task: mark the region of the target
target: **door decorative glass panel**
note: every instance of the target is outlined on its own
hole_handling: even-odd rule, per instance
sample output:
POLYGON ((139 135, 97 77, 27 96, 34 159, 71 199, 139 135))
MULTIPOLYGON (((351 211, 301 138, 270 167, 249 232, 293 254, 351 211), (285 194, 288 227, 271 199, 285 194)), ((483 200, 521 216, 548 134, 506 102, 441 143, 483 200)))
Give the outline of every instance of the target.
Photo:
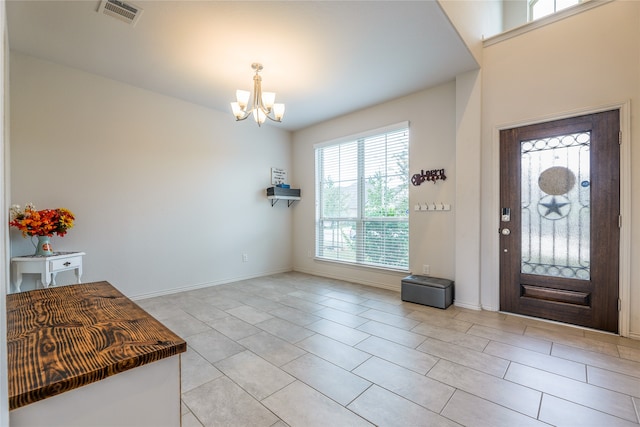
POLYGON ((521 141, 521 198, 522 232, 521 273, 531 274, 589 280, 590 276, 590 132, 583 132, 541 139, 521 141))

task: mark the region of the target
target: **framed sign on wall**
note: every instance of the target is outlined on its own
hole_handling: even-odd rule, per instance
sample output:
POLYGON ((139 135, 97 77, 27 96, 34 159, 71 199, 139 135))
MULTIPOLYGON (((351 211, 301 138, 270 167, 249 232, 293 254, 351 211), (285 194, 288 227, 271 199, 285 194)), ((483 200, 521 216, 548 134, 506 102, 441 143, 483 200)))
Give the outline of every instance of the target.
POLYGON ((272 167, 271 170, 271 185, 285 184, 287 180, 287 171, 284 169, 272 167))

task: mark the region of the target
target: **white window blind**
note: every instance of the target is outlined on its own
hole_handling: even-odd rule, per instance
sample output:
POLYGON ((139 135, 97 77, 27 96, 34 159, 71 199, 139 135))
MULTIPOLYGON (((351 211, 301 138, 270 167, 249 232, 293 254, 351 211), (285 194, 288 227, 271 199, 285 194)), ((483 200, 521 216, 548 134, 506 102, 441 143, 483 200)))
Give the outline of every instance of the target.
POLYGON ((317 205, 316 220, 316 256, 321 259, 403 270, 408 270, 409 254, 408 192, 409 173, 408 164, 409 130, 407 122, 332 143, 316 146, 316 187, 317 205))

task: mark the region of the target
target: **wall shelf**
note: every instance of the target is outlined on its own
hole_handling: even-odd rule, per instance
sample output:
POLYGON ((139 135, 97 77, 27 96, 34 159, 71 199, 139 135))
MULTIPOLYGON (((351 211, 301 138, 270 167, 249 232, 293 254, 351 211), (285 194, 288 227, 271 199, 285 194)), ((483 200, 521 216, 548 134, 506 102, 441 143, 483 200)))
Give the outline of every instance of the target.
POLYGON ((278 200, 287 200, 287 206, 289 207, 296 201, 301 200, 301 196, 300 189, 292 189, 287 186, 286 188, 276 186, 274 187, 267 188, 266 193, 267 197, 271 202, 272 207, 276 204, 278 200))
POLYGON ((267 200, 268 198, 271 202, 272 207, 276 204, 278 200, 287 200, 287 206, 289 207, 296 201, 302 200, 301 199, 301 197, 293 196, 267 196, 267 200))

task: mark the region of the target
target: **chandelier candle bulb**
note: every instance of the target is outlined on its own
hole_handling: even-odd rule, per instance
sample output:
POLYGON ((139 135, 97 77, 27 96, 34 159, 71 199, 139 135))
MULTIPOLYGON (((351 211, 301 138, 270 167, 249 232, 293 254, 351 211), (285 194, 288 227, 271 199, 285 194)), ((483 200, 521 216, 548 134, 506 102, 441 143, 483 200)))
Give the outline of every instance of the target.
POLYGON ((237 90, 236 93, 237 102, 241 109, 245 110, 248 104, 250 96, 250 92, 249 91, 241 90, 237 90))
POLYGON ((277 121, 281 121, 284 115, 285 107, 285 105, 281 103, 277 103, 273 105, 273 109, 274 115, 277 121))
POLYGON ((267 116, 262 109, 254 109, 253 112, 254 120, 260 125, 265 122, 267 116))
POLYGON ((244 114, 242 107, 241 108, 238 102, 233 102, 231 103, 232 111, 233 113, 236 118, 236 119, 240 119, 244 114))
POLYGON ((271 110, 275 102, 275 98, 276 94, 273 92, 264 92, 263 91, 262 96, 263 103, 267 110, 271 110))

